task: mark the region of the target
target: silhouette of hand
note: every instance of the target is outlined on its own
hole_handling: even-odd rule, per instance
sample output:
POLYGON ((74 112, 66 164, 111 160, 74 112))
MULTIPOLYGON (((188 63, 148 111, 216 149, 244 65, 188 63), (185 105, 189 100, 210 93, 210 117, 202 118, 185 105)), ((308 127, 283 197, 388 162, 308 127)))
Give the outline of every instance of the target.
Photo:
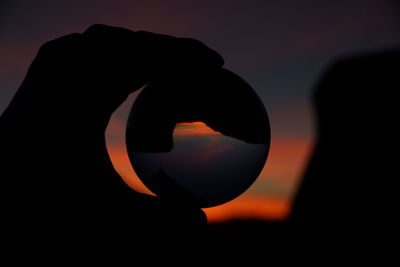
POLYGON ((2 150, 1 157, 3 182, 8 191, 7 198, 13 211, 18 210, 18 217, 25 216, 31 218, 32 213, 42 223, 50 218, 53 223, 69 221, 81 225, 87 219, 93 218, 97 221, 114 219, 126 224, 142 222, 144 225, 154 221, 161 224, 167 222, 187 224, 205 221, 205 217, 201 210, 184 207, 184 203, 179 207, 163 203, 156 198, 140 194, 129 188, 114 170, 107 152, 104 133, 111 115, 116 108, 123 103, 128 95, 154 79, 166 75, 179 77, 186 69, 209 68, 220 68, 223 64, 223 59, 215 52, 196 40, 178 38, 146 32, 134 32, 126 29, 94 24, 82 34, 74 33, 46 43, 41 47, 16 95, 0 119, 0 139, 2 150))

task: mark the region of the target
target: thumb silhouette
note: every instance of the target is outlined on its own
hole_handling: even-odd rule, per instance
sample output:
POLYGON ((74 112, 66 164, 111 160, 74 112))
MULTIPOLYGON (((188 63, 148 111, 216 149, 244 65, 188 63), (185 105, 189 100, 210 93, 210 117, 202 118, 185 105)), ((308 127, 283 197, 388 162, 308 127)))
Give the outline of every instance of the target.
POLYGON ((65 233, 78 229, 86 232, 101 228, 103 233, 108 228, 112 231, 138 224, 142 226, 157 225, 193 225, 205 223, 206 217, 201 210, 183 206, 172 206, 154 197, 137 193, 126 185, 115 171, 107 153, 104 133, 112 113, 125 100, 128 95, 158 77, 176 75, 188 69, 221 68, 224 60, 215 52, 196 40, 180 38, 146 32, 135 32, 126 29, 94 24, 82 34, 74 33, 48 42, 42 46, 32 63, 22 84, 9 106, 0 118, 1 166, 0 170, 4 201, 6 229, 11 226, 27 233, 55 229, 65 233))

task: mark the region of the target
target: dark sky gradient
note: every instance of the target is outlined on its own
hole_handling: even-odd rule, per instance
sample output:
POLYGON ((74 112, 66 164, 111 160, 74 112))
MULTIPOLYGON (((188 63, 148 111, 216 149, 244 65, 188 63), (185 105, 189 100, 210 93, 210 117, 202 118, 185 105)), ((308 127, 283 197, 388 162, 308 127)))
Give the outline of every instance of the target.
POLYGON ((399 30, 400 26, 400 16, 397 1, 372 0, 354 1, 292 1, 286 0, 264 1, 120 1, 22 1, 3 1, 0 16, 0 111, 3 111, 19 84, 29 63, 42 43, 46 41, 71 32, 80 32, 93 23, 102 23, 125 27, 199 39, 222 54, 226 60, 226 66, 247 80, 261 96, 270 113, 274 132, 291 135, 295 132, 308 136, 310 132, 309 112, 305 110, 308 103, 311 86, 327 63, 336 56, 356 51, 383 48, 400 44, 399 30), (288 119, 286 111, 288 107, 297 111, 292 114, 305 124, 286 125, 280 121, 288 119))
MULTIPOLYGON (((129 28, 133 30, 144 30, 177 36, 196 38, 222 54, 226 62, 226 67, 245 79, 258 93, 265 105, 270 116, 272 132, 272 144, 266 172, 260 182, 250 189, 250 193, 259 194, 292 196, 313 139, 313 120, 311 104, 311 95, 313 87, 322 73, 336 57, 354 53, 400 46, 400 5, 398 0, 325 0, 315 1, 269 0, 223 1, 208 0, 196 1, 161 0, 131 1, 114 0, 102 1, 79 1, 75 0, 61 1, 4 1, 0 2, 0 113, 4 110, 19 86, 29 65, 41 44, 51 39, 73 32, 82 32, 91 24, 100 23, 129 28)), ((122 123, 130 106, 125 104, 114 118, 110 126, 123 131, 122 123)), ((122 137, 113 137, 111 144, 122 146, 122 137)))

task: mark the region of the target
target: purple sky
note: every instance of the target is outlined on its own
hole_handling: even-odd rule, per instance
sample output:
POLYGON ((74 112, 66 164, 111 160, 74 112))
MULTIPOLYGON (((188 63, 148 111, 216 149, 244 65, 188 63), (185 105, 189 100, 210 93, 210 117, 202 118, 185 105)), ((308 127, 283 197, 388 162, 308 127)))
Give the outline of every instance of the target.
MULTIPOLYGON (((72 0, 34 1, 4 0, 0 2, 0 114, 4 110, 21 83, 28 67, 41 44, 47 41, 72 32, 82 32, 93 23, 100 23, 129 28, 133 30, 143 30, 183 37, 189 37, 198 39, 217 51, 225 58, 226 67, 245 79, 255 90, 263 101, 270 116, 272 131, 272 147, 283 144, 288 140, 301 140, 310 141, 313 137, 313 117, 310 97, 315 84, 322 73, 336 57, 348 54, 400 46, 400 5, 398 0, 328 0, 310 1, 276 0, 272 1, 264 0, 221 1, 209 0, 196 1, 160 0, 131 1, 113 0, 84 1, 72 0)), ((286 155, 282 147, 276 146, 281 157, 281 162, 268 162, 272 170, 286 164, 288 168, 306 160, 303 153, 286 155)), ((114 117, 114 124, 118 125, 125 117, 129 105, 125 105, 114 117)), ((256 192, 273 187, 260 184, 256 192)), ((120 143, 121 139, 116 138, 113 142, 120 143)), ((274 153, 269 156, 274 159, 274 153)))
POLYGON ((164 1, 160 0, 134 1, 113 0, 109 1, 7 1, 3 0, 0 6, 0 112, 2 112, 18 87, 25 73, 26 69, 40 45, 46 41, 71 32, 81 32, 91 24, 100 23, 179 36, 192 37, 202 41, 222 54, 225 58, 227 67, 246 79, 258 93, 264 102, 271 116, 272 125, 275 133, 290 135, 310 135, 309 95, 318 76, 331 60, 336 56, 362 50, 378 49, 400 45, 400 17, 398 1, 373 0, 351 1, 294 1, 286 0, 266 1, 213 1, 209 0, 197 1, 164 1))

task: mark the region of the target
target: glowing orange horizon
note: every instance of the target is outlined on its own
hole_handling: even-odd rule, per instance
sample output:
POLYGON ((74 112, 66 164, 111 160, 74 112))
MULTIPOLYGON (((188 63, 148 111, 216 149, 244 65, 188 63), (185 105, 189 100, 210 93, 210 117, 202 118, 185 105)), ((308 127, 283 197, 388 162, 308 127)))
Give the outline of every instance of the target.
POLYGON ((216 207, 208 208, 204 209, 209 223, 218 223, 238 219, 252 219, 259 220, 278 221, 286 219, 290 213, 291 207, 291 202, 288 198, 267 196, 252 196, 248 195, 246 196, 242 196, 237 199, 216 207))
MULTIPOLYGON (((259 177, 255 182, 244 194, 233 200, 220 206, 204 209, 210 223, 222 222, 236 219, 284 220, 290 213, 292 196, 302 174, 305 163, 311 150, 312 144, 311 140, 307 139, 301 139, 281 137, 273 139, 271 145, 267 163, 259 177), (278 196, 276 191, 272 194, 267 192, 271 183, 276 184, 286 189, 286 193, 278 196)), ((124 125, 117 121, 111 121, 107 130, 114 138, 110 139, 107 144, 107 148, 114 167, 123 179, 125 183, 138 192, 154 195, 140 180, 133 169, 129 160, 123 136, 117 136, 123 133, 124 125)), ((181 126, 194 126, 200 128, 210 128, 202 122, 195 122, 193 123, 182 123, 181 126)), ((178 129, 178 133, 190 134, 190 132, 183 132, 178 129)))
POLYGON ((204 123, 202 122, 180 122, 182 123, 177 123, 174 130, 174 135, 179 135, 179 136, 183 135, 187 136, 192 135, 221 135, 221 133, 213 130, 204 123))

